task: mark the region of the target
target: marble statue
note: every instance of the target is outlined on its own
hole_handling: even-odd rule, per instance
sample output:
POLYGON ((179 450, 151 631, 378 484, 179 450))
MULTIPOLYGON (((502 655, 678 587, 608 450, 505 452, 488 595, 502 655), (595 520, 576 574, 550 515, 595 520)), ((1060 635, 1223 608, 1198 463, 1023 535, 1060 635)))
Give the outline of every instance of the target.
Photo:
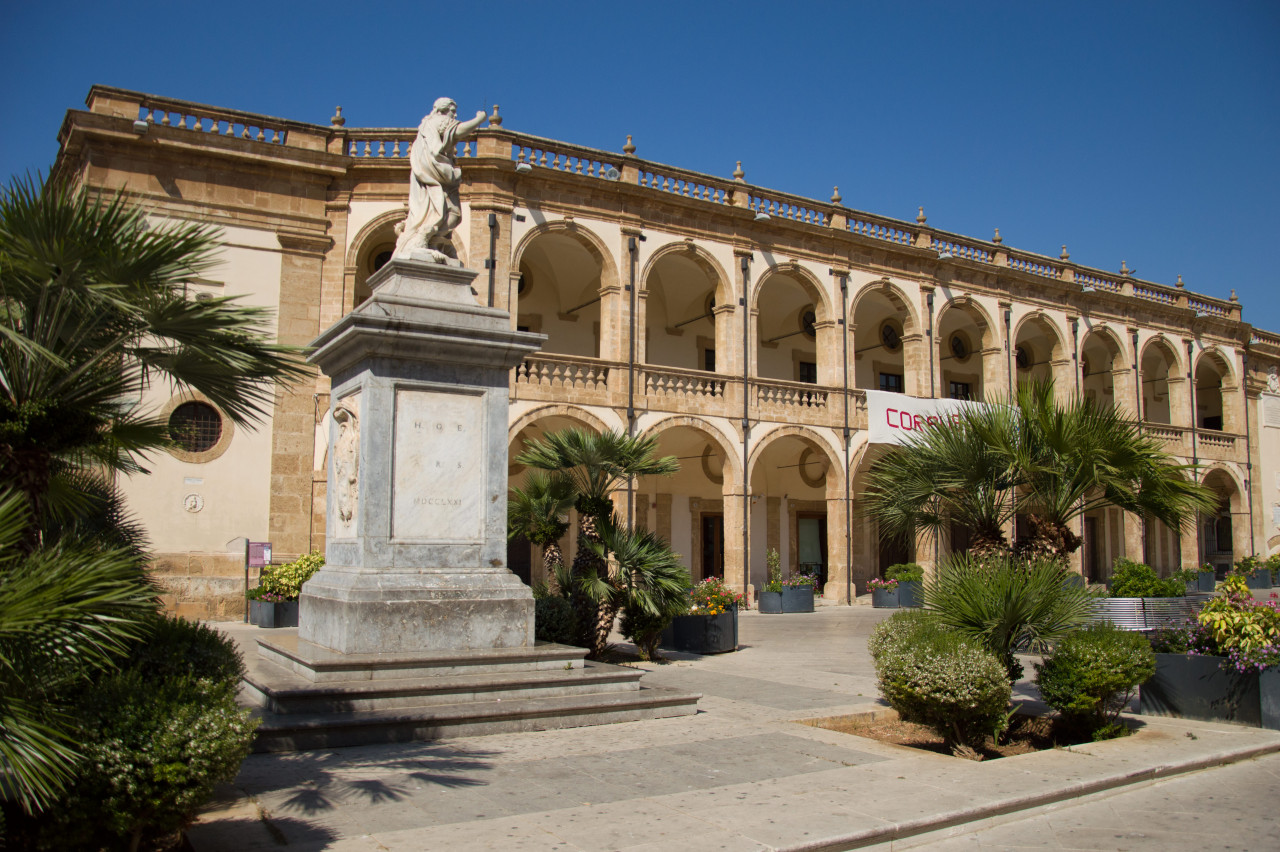
POLYGON ((450 98, 436 99, 431 113, 423 118, 409 156, 411 167, 408 214, 404 223, 398 227, 399 235, 394 256, 411 257, 442 263, 458 259, 451 237, 461 220, 461 212, 458 190, 462 175, 455 159, 456 142, 470 135, 489 116, 483 111, 478 111, 473 119, 465 122, 458 121, 456 103, 450 98))
POLYGON ((335 442, 334 463, 335 486, 338 520, 343 527, 350 527, 353 523, 358 496, 359 462, 359 426, 357 416, 353 408, 342 403, 334 408, 333 419, 338 424, 339 434, 335 442))

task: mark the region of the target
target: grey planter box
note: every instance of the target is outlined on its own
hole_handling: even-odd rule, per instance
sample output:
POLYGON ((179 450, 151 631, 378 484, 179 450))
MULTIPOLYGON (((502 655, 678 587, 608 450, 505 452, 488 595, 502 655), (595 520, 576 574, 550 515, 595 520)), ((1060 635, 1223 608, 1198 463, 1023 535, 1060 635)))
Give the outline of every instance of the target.
POLYGON ((1197 572, 1196 591, 1212 593, 1216 590, 1216 576, 1214 571, 1208 571, 1201 570, 1197 572))
POLYGON ((922 583, 919 581, 899 581, 898 591, 899 603, 900 607, 922 607, 922 583))
POLYGON ((765 591, 759 593, 757 602, 758 606, 758 612, 766 614, 778 614, 783 612, 783 592, 771 592, 765 591))
POLYGON ((249 617, 252 624, 265 628, 297 627, 299 623, 299 601, 273 602, 249 600, 249 617))
POLYGON ((785 587, 781 594, 782 612, 787 613, 805 613, 814 611, 814 591, 812 587, 785 587))
POLYGON ((1254 589, 1269 589, 1273 586, 1270 571, 1266 570, 1260 570, 1252 576, 1246 578, 1247 588, 1254 589))
POLYGON ((899 592, 900 586, 899 589, 890 590, 884 589, 872 589, 872 603, 874 608, 896 608, 900 606, 899 600, 900 596, 899 592))
POLYGON ((1157 653, 1156 657, 1156 672, 1140 689, 1140 712, 1149 715, 1170 716, 1208 721, 1222 721, 1280 730, 1280 672, 1270 670, 1259 673, 1241 674, 1220 669, 1223 658, 1215 657, 1157 653))
POLYGON ((697 654, 712 654, 736 651, 738 642, 737 611, 733 609, 718 615, 678 615, 664 631, 659 643, 661 647, 697 654))

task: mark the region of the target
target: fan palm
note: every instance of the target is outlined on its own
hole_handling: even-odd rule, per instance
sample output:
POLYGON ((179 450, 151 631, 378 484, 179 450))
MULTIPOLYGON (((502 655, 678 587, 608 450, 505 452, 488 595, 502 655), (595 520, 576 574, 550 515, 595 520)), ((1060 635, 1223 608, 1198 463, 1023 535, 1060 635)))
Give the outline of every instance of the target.
POLYGON ((923 585, 924 608, 946 626, 981 642, 1004 663, 1012 680, 1017 680, 1022 670, 1014 655, 1015 649, 1023 648, 1039 653, 1082 626, 1092 612, 1093 602, 1088 591, 1081 585, 1065 582, 1060 564, 1054 559, 1033 559, 1026 562, 1011 556, 975 556, 959 555, 947 560, 923 585))
POLYGON ((26 179, 0 190, 0 477, 25 493, 37 524, 46 518, 52 478, 66 471, 90 468, 127 473, 142 472, 146 453, 169 443, 165 422, 139 409, 138 402, 151 382, 162 379, 201 393, 238 425, 250 425, 269 413, 276 383, 304 375, 293 349, 270 342, 270 311, 223 297, 198 300, 186 294, 186 283, 215 264, 215 233, 203 225, 151 228, 143 211, 128 204, 123 196, 100 200, 56 182, 38 184, 26 179))
POLYGON ((522 536, 534 545, 541 548, 545 576, 555 579, 565 563, 559 542, 569 527, 568 512, 573 507, 574 495, 571 484, 564 477, 535 470, 529 473, 523 488, 511 488, 508 502, 508 538, 522 536))
POLYGON ((647 530, 627 528, 616 515, 601 521, 598 527, 599 540, 590 545, 600 559, 611 558, 617 569, 608 575, 584 574, 578 581, 585 595, 598 603, 598 616, 595 627, 592 655, 598 658, 604 653, 615 615, 625 609, 652 617, 669 616, 680 610, 687 610, 690 575, 666 541, 660 536, 647 530))
POLYGON ((31 552, 21 545, 30 520, 24 496, 8 489, 0 490, 0 799, 15 799, 31 812, 48 806, 70 778, 79 755, 77 725, 59 699, 68 685, 112 666, 142 634, 145 617, 155 612, 155 589, 145 580, 137 554, 129 547, 110 549, 63 540, 31 552))
MULTIPOLYGON (((570 593, 581 632, 579 640, 586 648, 601 646, 598 623, 603 615, 599 603, 581 592, 580 578, 590 575, 599 578, 610 577, 608 563, 595 546, 600 543, 599 524, 612 514, 611 494, 633 476, 672 475, 680 468, 675 457, 656 457, 657 439, 632 437, 613 431, 598 433, 580 429, 566 429, 532 440, 515 461, 530 467, 559 473, 569 482, 575 495, 574 506, 579 516, 579 546, 571 568, 572 583, 570 593)), ((610 579, 616 586, 617 578, 610 579)))

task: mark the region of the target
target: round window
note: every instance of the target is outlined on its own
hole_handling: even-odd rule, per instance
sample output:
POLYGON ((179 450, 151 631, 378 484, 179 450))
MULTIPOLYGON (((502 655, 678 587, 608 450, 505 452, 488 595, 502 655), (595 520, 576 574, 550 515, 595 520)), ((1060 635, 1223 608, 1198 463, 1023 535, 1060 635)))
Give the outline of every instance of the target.
POLYGON ((1016 364, 1019 370, 1029 370, 1032 364, 1032 360, 1029 352, 1025 346, 1017 346, 1015 349, 1015 358, 1016 364))
POLYGON ((184 403, 176 407, 171 414, 168 423, 169 434, 180 449, 193 453, 202 453, 213 449, 222 437, 222 419, 215 407, 203 402, 194 401, 184 403))
POLYGON ((813 309, 806 309, 800 313, 800 323, 802 332, 811 339, 816 337, 816 315, 813 309))
POLYGON ((954 359, 961 361, 966 360, 969 354, 968 344, 965 338, 959 334, 954 334, 951 338, 949 343, 951 352, 954 359))
POLYGON ((889 351, 896 351, 900 347, 901 341, 900 334, 897 328, 891 322, 886 322, 881 328, 880 336, 883 347, 889 351))

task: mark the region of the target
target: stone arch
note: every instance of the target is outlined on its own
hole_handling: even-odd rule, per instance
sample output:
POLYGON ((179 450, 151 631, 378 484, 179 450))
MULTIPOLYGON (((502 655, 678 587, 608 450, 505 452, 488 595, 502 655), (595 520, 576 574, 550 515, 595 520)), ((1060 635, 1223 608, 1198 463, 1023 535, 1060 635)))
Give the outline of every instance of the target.
POLYGON ((1180 349, 1161 333, 1150 338, 1139 349, 1139 378, 1143 402, 1142 417, 1147 422, 1180 426, 1189 425, 1186 419, 1191 415, 1187 398, 1188 390, 1180 349))
POLYGON ((1083 396, 1106 408, 1131 412, 1133 404, 1133 387, 1132 364, 1123 340, 1114 329, 1106 325, 1098 325, 1087 329, 1079 342, 1079 355, 1080 387, 1083 396), (1096 351, 1100 346, 1107 363, 1100 362, 1096 351))
POLYGON ((845 480, 844 465, 835 449, 813 428, 799 425, 783 425, 764 434, 752 447, 748 460, 747 488, 750 488, 750 480, 756 471, 760 459, 773 445, 786 438, 793 437, 822 454, 828 465, 828 473, 834 473, 834 476, 828 476, 825 492, 828 499, 844 497, 845 480))
POLYGON ((1067 347, 1068 333, 1051 316, 1042 310, 1037 310, 1023 316, 1012 330, 1011 346, 1014 363, 1015 387, 1027 379, 1050 378, 1055 382, 1058 395, 1062 397, 1074 393, 1074 383, 1072 379, 1071 354, 1067 347), (1019 354, 1019 346, 1028 358, 1025 368, 1019 354), (1038 336, 1039 340, 1025 339, 1038 336))
POLYGON ((949 312, 954 310, 966 313, 978 328, 980 335, 980 348, 986 349, 998 344, 996 323, 981 302, 966 294, 950 298, 938 312, 935 319, 935 336, 938 335, 949 312))
POLYGON ((405 209, 398 207, 383 212, 366 223, 349 243, 345 263, 345 274, 350 276, 351 306, 343 305, 344 312, 362 303, 369 295, 366 282, 375 270, 373 265, 374 255, 383 247, 394 249, 396 238, 394 227, 405 219, 405 209))
POLYGON ((835 319, 830 297, 820 281, 810 271, 792 260, 769 267, 757 281, 751 291, 750 305, 753 310, 758 307, 760 296, 769 280, 776 276, 785 276, 797 281, 815 306, 818 322, 829 322, 835 319))
POLYGON ((1098 337, 1111 353, 1113 360, 1113 370, 1123 368, 1128 369, 1132 367, 1131 360, 1128 356, 1125 344, 1121 337, 1111 326, 1100 324, 1086 329, 1080 341, 1080 349, 1082 353, 1091 337, 1098 337), (1118 364, 1114 359, 1119 359, 1118 364))
POLYGON ((1223 388, 1238 386, 1239 382, 1234 356, 1218 344, 1204 348, 1195 358, 1195 365, 1197 370, 1207 360, 1213 361, 1223 379, 1223 388))
POLYGON ((1139 349, 1139 365, 1146 358, 1147 354, 1153 350, 1163 350, 1169 365, 1169 370, 1171 374, 1183 375, 1185 371, 1180 347, 1176 345, 1164 334, 1156 334, 1149 338, 1146 342, 1142 343, 1139 349))
POLYGON ((736 303, 736 293, 733 280, 710 252, 691 241, 673 241, 662 246, 652 253, 639 273, 638 284, 638 293, 648 293, 650 277, 659 262, 665 258, 672 256, 682 256, 699 266, 714 284, 717 304, 727 305, 736 303))
POLYGON ((560 417, 579 421, 598 432, 603 432, 610 429, 619 430, 623 428, 621 421, 615 416, 616 424, 610 425, 590 410, 577 406, 561 403, 549 403, 526 411, 509 424, 508 443, 514 440, 521 430, 539 420, 551 417, 560 417))
POLYGON ((1239 396, 1232 362, 1217 346, 1205 348, 1196 358, 1193 375, 1195 409, 1192 423, 1197 427, 1234 433, 1242 431, 1239 426, 1238 403, 1239 396))
POLYGON ((541 224, 529 230, 512 250, 511 270, 517 275, 526 250, 540 237, 549 234, 560 234, 575 240, 600 264, 601 272, 600 287, 602 291, 619 285, 618 270, 612 254, 603 240, 590 229, 573 222, 558 220, 541 224))
POLYGON ((710 422, 702 418, 690 415, 670 414, 650 424, 640 433, 640 437, 654 437, 665 431, 673 428, 686 427, 703 433, 720 448, 730 469, 725 477, 726 482, 741 482, 741 463, 737 444, 731 443, 722 431, 717 428, 710 422))
POLYGON ((856 316, 860 304, 868 295, 879 294, 885 297, 893 307, 904 314, 904 335, 918 333, 919 319, 912 301, 901 287, 886 276, 878 280, 870 282, 859 288, 849 307, 849 315, 851 323, 856 316))

